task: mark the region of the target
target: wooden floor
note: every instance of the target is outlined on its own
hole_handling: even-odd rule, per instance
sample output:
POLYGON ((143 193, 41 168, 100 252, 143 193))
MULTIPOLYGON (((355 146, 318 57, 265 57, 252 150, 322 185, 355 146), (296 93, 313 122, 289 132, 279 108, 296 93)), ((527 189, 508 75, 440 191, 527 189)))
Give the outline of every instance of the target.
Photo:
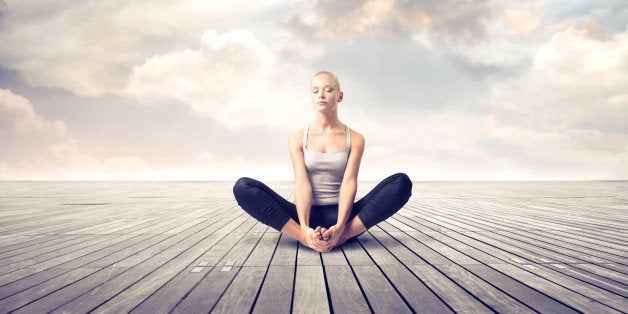
MULTIPOLYGON (((589 313, 628 312, 628 182, 416 182, 410 202, 399 213, 356 239, 329 253, 319 254, 253 220, 236 206, 229 182, 0 182, 0 312, 38 313, 131 312, 144 313, 253 312, 272 313, 295 312, 382 313, 425 312, 430 313, 453 312, 483 313, 496 312, 589 313)), ((284 196, 291 198, 291 185, 286 183, 268 183, 284 196)), ((361 183, 358 198, 374 184, 361 183)))

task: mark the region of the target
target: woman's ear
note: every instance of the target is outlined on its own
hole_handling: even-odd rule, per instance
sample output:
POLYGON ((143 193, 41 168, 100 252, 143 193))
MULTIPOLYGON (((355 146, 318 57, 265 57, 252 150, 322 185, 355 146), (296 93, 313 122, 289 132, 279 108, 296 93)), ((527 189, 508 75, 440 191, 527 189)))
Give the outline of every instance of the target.
POLYGON ((339 97, 338 102, 341 102, 343 100, 343 96, 344 96, 343 92, 340 92, 340 93, 339 97))

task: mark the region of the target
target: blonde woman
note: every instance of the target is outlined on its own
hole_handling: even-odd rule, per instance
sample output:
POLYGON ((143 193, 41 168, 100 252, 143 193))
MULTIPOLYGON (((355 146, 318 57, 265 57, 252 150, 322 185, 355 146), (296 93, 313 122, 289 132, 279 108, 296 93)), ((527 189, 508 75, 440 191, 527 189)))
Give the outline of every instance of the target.
POLYGON ((320 252, 327 252, 391 216, 404 206, 411 194, 412 182, 406 174, 398 173, 386 178, 361 199, 355 203, 358 173, 365 146, 365 140, 363 136, 340 121, 338 115, 338 107, 344 98, 338 78, 330 71, 321 71, 312 77, 310 85, 312 104, 316 111, 316 119, 303 129, 291 135, 289 139, 289 148, 294 174, 294 203, 290 202, 259 181, 249 178, 240 178, 234 186, 233 191, 238 204, 248 213, 256 219, 297 240, 304 245, 320 252))

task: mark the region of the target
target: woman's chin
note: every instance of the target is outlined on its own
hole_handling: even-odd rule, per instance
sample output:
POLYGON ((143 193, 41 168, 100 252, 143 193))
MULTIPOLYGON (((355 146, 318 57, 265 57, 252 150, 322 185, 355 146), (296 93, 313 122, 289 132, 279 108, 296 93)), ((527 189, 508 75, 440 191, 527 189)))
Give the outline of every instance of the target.
POLYGON ((324 112, 328 112, 332 110, 332 107, 330 107, 326 105, 316 105, 315 108, 317 111, 324 112))

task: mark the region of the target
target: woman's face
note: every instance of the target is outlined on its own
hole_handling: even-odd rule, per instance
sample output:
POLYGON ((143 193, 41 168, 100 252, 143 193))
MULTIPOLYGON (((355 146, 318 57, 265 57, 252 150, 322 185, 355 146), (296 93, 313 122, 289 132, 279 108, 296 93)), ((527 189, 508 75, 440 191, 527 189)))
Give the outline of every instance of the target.
POLYGON ((312 78, 310 88, 311 92, 312 102, 316 110, 323 111, 331 110, 337 108, 337 104, 342 101, 343 94, 339 89, 337 82, 330 76, 326 74, 320 74, 312 78))

